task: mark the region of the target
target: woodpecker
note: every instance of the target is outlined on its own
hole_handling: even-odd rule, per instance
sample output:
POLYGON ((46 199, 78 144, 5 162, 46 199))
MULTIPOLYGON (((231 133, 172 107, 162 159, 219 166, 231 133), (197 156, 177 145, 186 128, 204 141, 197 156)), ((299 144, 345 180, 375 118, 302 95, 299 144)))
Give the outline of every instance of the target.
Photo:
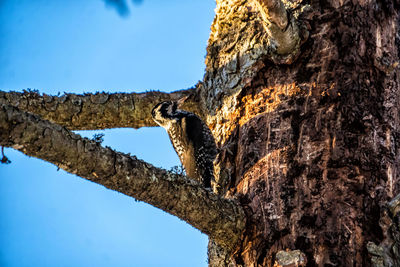
POLYGON ((200 182, 206 188, 211 188, 211 182, 215 182, 214 175, 214 167, 213 162, 217 154, 217 150, 214 138, 209 128, 196 114, 183 110, 177 109, 177 103, 173 101, 166 101, 158 104, 153 108, 152 113, 153 120, 167 131, 173 146, 186 172, 187 176, 200 182))

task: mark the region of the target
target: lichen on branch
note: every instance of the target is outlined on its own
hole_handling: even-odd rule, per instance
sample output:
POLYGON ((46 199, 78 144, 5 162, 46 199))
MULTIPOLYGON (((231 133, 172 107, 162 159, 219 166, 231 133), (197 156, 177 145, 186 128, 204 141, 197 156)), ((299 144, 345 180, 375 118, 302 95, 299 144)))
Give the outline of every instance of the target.
POLYGON ((156 91, 152 91, 141 93, 97 93, 73 94, 67 93, 60 96, 55 96, 44 94, 40 94, 36 91, 12 92, 6 92, 0 91, 0 104, 8 104, 17 107, 21 110, 36 114, 46 119, 73 130, 95 130, 99 129, 127 127, 134 128, 157 126, 151 117, 151 111, 154 106, 161 101, 170 100, 177 101, 181 99, 186 99, 181 107, 199 113, 198 104, 196 100, 196 88, 167 93, 156 91))
POLYGON ((245 225, 245 217, 241 206, 235 201, 219 197, 196 182, 184 176, 175 174, 153 166, 132 156, 117 152, 108 147, 102 147, 98 142, 80 136, 59 125, 42 119, 38 116, 22 111, 10 105, 0 104, 0 145, 16 149, 27 155, 42 159, 54 164, 68 172, 140 200, 150 204, 180 218, 206 234, 222 246, 232 248, 239 240, 245 225))

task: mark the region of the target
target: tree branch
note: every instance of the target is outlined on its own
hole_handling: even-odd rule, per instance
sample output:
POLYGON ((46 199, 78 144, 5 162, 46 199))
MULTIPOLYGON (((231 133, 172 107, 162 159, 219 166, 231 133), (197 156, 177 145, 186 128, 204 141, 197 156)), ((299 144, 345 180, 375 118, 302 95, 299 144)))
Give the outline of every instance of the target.
POLYGON ((282 30, 285 30, 287 26, 288 22, 287 13, 285 7, 281 1, 279 0, 257 0, 256 2, 258 5, 261 14, 264 20, 267 21, 274 23, 282 30))
POLYGON ((0 104, 8 104, 17 107, 21 110, 36 114, 47 120, 49 120, 72 130, 89 130, 124 127, 138 128, 142 127, 157 126, 151 117, 151 109, 158 103, 165 100, 173 100, 186 99, 182 106, 184 109, 199 113, 199 109, 196 97, 196 88, 168 93, 153 91, 142 93, 106 93, 86 94, 82 95, 76 94, 65 94, 61 96, 40 95, 39 93, 33 91, 15 92, 4 92, 0 91, 0 104))
POLYGON ((99 143, 80 136, 58 125, 42 119, 35 115, 21 111, 12 106, 0 104, 0 145, 14 148, 27 155, 39 158, 52 163, 71 173, 127 195, 150 204, 182 219, 209 236, 223 247, 232 248, 239 239, 245 225, 245 219, 242 207, 233 200, 222 198, 203 188, 198 183, 183 176, 177 175, 155 167, 134 157, 113 151, 110 147, 103 148, 99 143))
POLYGON ((263 19, 265 23, 266 29, 273 40, 276 46, 276 50, 278 54, 283 55, 287 55, 292 53, 299 49, 300 43, 301 41, 299 28, 297 22, 294 18, 289 16, 287 11, 284 5, 281 0, 257 0, 255 1, 263 19))

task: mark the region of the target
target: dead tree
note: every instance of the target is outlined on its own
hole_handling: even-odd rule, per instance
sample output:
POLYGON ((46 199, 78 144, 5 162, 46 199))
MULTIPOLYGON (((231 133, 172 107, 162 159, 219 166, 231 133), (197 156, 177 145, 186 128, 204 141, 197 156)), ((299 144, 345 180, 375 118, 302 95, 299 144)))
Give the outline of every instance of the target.
POLYGON ((206 60, 206 71, 203 81, 191 89, 168 94, 155 92, 140 94, 98 94, 51 96, 28 92, 0 92, 0 145, 10 147, 52 163, 67 171, 156 206, 186 221, 210 237, 209 252, 210 266, 291 266, 295 264, 311 266, 399 266, 399 216, 400 170, 400 133, 399 46, 399 1, 330 0, 322 1, 280 0, 217 0, 216 16, 211 28, 206 60), (154 126, 150 112, 155 103, 169 99, 182 101, 181 108, 195 112, 205 120, 216 138, 220 151, 215 162, 215 169, 219 190, 215 193, 205 189, 189 178, 169 173, 130 156, 117 152, 74 134, 69 130, 154 126))

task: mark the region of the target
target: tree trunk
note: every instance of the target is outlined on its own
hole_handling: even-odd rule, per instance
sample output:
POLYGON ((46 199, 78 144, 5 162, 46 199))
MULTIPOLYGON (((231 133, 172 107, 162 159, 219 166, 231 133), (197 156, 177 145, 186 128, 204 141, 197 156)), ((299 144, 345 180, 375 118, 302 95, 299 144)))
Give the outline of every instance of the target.
POLYGON ((400 101, 398 59, 398 3, 391 1, 294 1, 284 1, 289 15, 298 18, 300 27, 309 31, 309 37, 301 47, 301 52, 292 64, 276 64, 262 16, 253 1, 237 0, 221 0, 217 2, 216 17, 212 26, 206 61, 207 66, 202 97, 208 122, 221 149, 216 163, 217 179, 224 187, 221 194, 240 199, 248 218, 248 224, 240 246, 232 258, 211 242, 209 248, 210 266, 272 266, 276 260, 276 253, 281 250, 299 250, 305 254, 307 266, 371 266, 371 258, 367 250, 367 242, 381 243, 386 237, 378 222, 384 209, 384 204, 400 192, 400 101))
POLYGON ((71 95, 55 97, 31 93, 0 93, 0 145, 10 146, 25 153, 51 162, 70 172, 151 204, 179 217, 209 235, 209 266, 400 266, 400 118, 399 61, 400 41, 398 1, 332 0, 217 0, 216 16, 212 26, 207 51, 205 79, 193 89, 171 93, 71 95), (94 141, 83 139, 62 127, 73 129, 97 129, 113 127, 132 127, 155 126, 149 110, 158 102, 166 99, 179 101, 183 108, 194 111, 206 121, 214 135, 220 151, 214 163, 218 196, 187 177, 173 175, 134 158, 102 147, 94 141), (41 118, 27 113, 37 113, 41 118), (72 156, 78 154, 82 160, 72 156))

